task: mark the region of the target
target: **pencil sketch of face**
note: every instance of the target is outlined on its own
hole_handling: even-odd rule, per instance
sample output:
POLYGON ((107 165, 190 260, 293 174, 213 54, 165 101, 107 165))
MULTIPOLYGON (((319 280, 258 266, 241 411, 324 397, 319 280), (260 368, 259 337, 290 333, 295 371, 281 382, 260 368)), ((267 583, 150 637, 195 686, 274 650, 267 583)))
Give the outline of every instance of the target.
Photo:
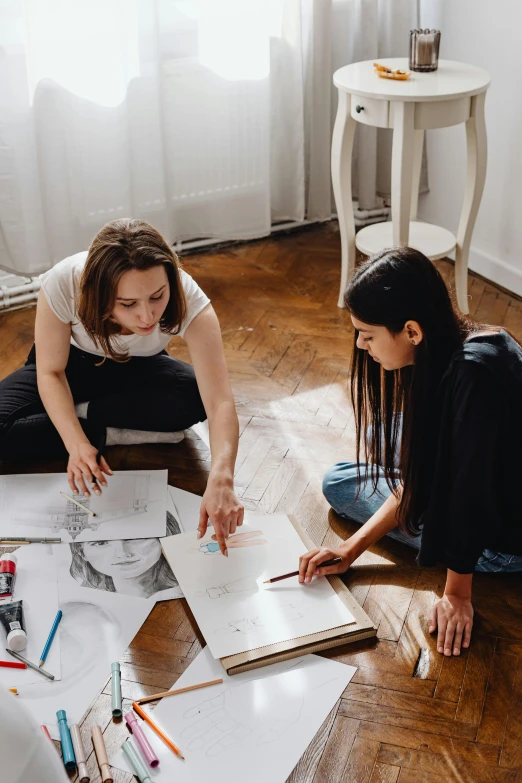
MULTIPOLYGON (((134 595, 144 598, 148 598, 158 591, 176 587, 178 583, 164 555, 158 538, 106 540, 70 544, 71 556, 70 574, 83 586, 107 591, 134 595)), ((171 514, 167 512, 167 532, 172 535, 180 530, 177 522, 171 514)))
POLYGON ((81 544, 82 549, 85 560, 97 571, 116 580, 133 579, 142 575, 156 564, 161 555, 161 546, 157 537, 147 539, 135 539, 85 542, 81 544))

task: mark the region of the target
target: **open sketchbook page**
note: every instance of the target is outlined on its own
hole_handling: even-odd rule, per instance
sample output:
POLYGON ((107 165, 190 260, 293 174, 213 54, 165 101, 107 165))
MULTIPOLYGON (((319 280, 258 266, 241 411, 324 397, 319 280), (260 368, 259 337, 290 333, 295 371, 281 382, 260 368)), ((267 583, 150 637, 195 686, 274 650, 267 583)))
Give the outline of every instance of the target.
MULTIPOLYGON (((19 653, 37 665, 58 611, 58 592, 55 562, 48 546, 33 544, 16 549, 17 565, 14 600, 22 599, 27 633, 27 647, 19 653)), ((30 668, 20 670, 0 667, 0 687, 18 687, 34 683, 47 684, 48 680, 30 668)), ((43 668, 55 676, 56 680, 61 680, 60 634, 59 629, 55 636, 43 668)), ((5 652, 6 640, 4 629, 0 627, 0 659, 15 662, 14 658, 5 652)))
POLYGON ((166 531, 167 470, 151 471, 116 471, 108 480, 108 486, 100 497, 93 495, 86 499, 82 495, 74 496, 68 484, 66 474, 33 474, 0 476, 0 536, 59 537, 65 542, 75 542, 164 536, 166 531), (72 496, 97 515, 92 515, 63 496, 59 492, 72 496))
POLYGON ((286 515, 251 515, 241 529, 228 540, 228 557, 223 557, 211 537, 212 529, 199 542, 193 532, 163 539, 162 546, 212 654, 218 658, 354 623, 354 617, 344 605, 326 579, 318 578, 308 585, 300 585, 295 577, 270 585, 263 585, 264 580, 297 569, 299 557, 307 549, 286 515))
MULTIPOLYGON (((218 678, 225 679, 222 684, 163 699, 152 713, 155 721, 183 752, 186 761, 180 761, 144 722, 140 724, 161 761, 159 767, 150 771, 151 779, 159 782, 194 783, 209 781, 216 783, 263 783, 286 780, 339 698, 355 672, 356 668, 313 655, 301 657, 231 677, 224 673, 219 662, 214 660, 207 646, 172 687, 177 688, 218 678)), ((123 754, 121 750, 110 761, 112 766, 129 771, 123 754)))

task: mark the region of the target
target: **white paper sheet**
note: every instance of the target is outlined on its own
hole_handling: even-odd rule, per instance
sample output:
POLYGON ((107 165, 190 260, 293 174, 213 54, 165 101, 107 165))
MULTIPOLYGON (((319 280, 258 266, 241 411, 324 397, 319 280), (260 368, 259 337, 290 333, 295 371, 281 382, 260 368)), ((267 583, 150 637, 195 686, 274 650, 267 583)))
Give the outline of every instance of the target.
POLYGON ((228 540, 229 557, 222 556, 211 538, 212 527, 204 539, 198 541, 193 532, 162 540, 165 554, 181 586, 202 633, 214 657, 218 658, 356 622, 325 578, 319 578, 307 585, 299 585, 296 576, 271 585, 262 585, 266 579, 296 570, 299 556, 307 550, 287 516, 280 515, 250 515, 238 534, 228 540))
MULTIPOLYGON (((86 593, 85 600, 90 601, 89 595, 93 590, 106 592, 110 594, 121 593, 134 596, 139 600, 145 599, 152 603, 183 597, 183 593, 171 568, 162 551, 160 538, 147 538, 100 541, 53 545, 58 577, 62 587, 61 594, 66 595, 69 587, 80 586, 86 593)), ((167 498, 167 534, 178 535, 182 529, 177 519, 177 513, 169 492, 167 498)))
POLYGON ((108 478, 108 486, 99 498, 93 494, 90 498, 76 496, 79 501, 96 513, 94 517, 60 495, 60 491, 72 496, 66 474, 33 474, 0 476, 0 536, 61 537, 63 542, 107 540, 165 536, 166 529, 167 470, 151 471, 118 471, 108 478))
POLYGON ((19 687, 19 698, 32 713, 39 724, 47 724, 53 738, 58 739, 59 735, 56 723, 56 710, 65 709, 69 723, 78 723, 110 675, 112 662, 120 658, 145 620, 152 607, 151 602, 124 595, 96 590, 87 591, 78 585, 67 586, 66 590, 59 584, 59 603, 63 613, 60 629, 62 672, 62 681, 19 687))
MULTIPOLYGON (((223 677, 223 684, 163 699, 152 713, 154 720, 178 746, 186 759, 181 762, 143 721, 141 725, 160 761, 159 767, 150 771, 151 778, 159 783, 200 783, 205 780, 220 783, 277 783, 285 781, 343 692, 355 672, 356 668, 314 655, 310 655, 228 677, 218 661, 214 661, 207 646, 172 687, 181 687, 223 677)), ((120 750, 110 761, 113 767, 130 771, 120 750)))
MULTIPOLYGON (((28 546, 20 547, 16 550, 17 568, 15 587, 13 600, 22 600, 28 640, 26 649, 19 653, 37 666, 58 610, 58 596, 57 579, 54 559, 49 548, 43 545, 32 544, 28 546)), ((0 667, 0 687, 17 687, 34 683, 47 684, 48 680, 30 668, 22 670, 0 667)), ((61 678, 60 649, 60 630, 58 629, 44 664, 43 668, 54 675, 57 681, 61 678)), ((0 626, 0 659, 16 663, 16 659, 6 653, 6 637, 4 629, 0 626)))
POLYGON ((169 486, 169 494, 175 510, 175 514, 179 520, 183 531, 187 532, 193 530, 197 530, 202 498, 199 496, 180 489, 175 487, 169 486))

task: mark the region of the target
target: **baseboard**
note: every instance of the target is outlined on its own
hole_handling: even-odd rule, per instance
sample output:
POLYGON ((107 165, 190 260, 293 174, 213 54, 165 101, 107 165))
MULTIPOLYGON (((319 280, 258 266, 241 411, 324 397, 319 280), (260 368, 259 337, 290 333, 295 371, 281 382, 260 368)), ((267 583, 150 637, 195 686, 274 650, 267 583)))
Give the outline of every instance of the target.
POLYGON ((518 268, 482 251, 472 247, 470 252, 469 261, 469 268, 497 285, 518 296, 522 296, 522 268, 518 268))

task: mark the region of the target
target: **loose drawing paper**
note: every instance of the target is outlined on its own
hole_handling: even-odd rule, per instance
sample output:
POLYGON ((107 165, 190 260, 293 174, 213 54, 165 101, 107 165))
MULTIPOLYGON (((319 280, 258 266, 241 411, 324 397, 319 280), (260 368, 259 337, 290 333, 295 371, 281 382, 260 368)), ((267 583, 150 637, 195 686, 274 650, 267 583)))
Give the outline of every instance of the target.
MULTIPOLYGON (((162 551, 160 538, 150 538, 130 539, 84 542, 76 542, 69 544, 54 545, 53 549, 57 563, 58 578, 62 585, 64 594, 68 584, 79 585, 87 591, 100 590, 110 593, 122 593, 153 602, 184 597, 173 572, 162 551)), ((182 532, 170 494, 168 494, 166 519, 167 535, 176 535, 182 532)), ((90 600, 87 593, 86 600, 90 600)))
POLYGON ((76 542, 165 536, 166 529, 167 470, 151 471, 118 471, 108 478, 108 486, 99 497, 92 495, 87 499, 80 495, 74 496, 68 484, 66 474, 35 474, 0 476, 0 536, 59 537, 65 542, 76 542), (97 514, 92 515, 61 495, 60 491, 75 498, 97 514))
POLYGON ((65 709, 69 723, 78 723, 110 675, 112 662, 120 658, 152 609, 152 603, 121 594, 112 594, 95 590, 87 591, 78 585, 68 585, 65 589, 59 582, 59 605, 63 612, 60 630, 62 678, 60 682, 45 682, 18 688, 19 698, 32 713, 38 723, 47 725, 54 739, 60 739, 56 721, 56 710, 65 709))
MULTIPOLYGON (((220 783, 261 783, 285 781, 343 692, 355 672, 356 668, 313 655, 309 655, 228 677, 206 647, 172 687, 181 687, 223 677, 223 684, 163 699, 153 711, 154 720, 180 748, 186 759, 182 763, 144 722, 140 723, 160 761, 159 767, 150 771, 151 778, 157 782, 197 783, 210 780, 220 783)), ((123 752, 119 751, 110 761, 112 766, 129 771, 123 752)))
POLYGON ((353 623, 356 621, 325 578, 319 578, 307 585, 300 585, 295 577, 270 585, 262 584, 266 579, 298 569, 299 556, 307 550, 290 521, 285 515, 251 515, 236 536, 229 537, 228 558, 221 555, 210 530, 204 539, 198 541, 194 533, 187 533, 162 540, 162 546, 214 658, 221 658, 248 650, 353 623))
MULTIPOLYGON (((58 596, 57 579, 54 559, 45 545, 30 545, 16 549, 17 565, 14 600, 22 600, 27 634, 27 647, 19 653, 32 662, 38 664, 50 631, 58 610, 58 596)), ((0 687, 8 688, 48 682, 42 675, 29 668, 22 670, 0 667, 0 687)), ((61 680, 60 633, 59 629, 55 636, 43 668, 55 676, 56 680, 61 680)), ((4 629, 0 626, 0 659, 15 662, 15 658, 5 652, 6 640, 4 629)))

